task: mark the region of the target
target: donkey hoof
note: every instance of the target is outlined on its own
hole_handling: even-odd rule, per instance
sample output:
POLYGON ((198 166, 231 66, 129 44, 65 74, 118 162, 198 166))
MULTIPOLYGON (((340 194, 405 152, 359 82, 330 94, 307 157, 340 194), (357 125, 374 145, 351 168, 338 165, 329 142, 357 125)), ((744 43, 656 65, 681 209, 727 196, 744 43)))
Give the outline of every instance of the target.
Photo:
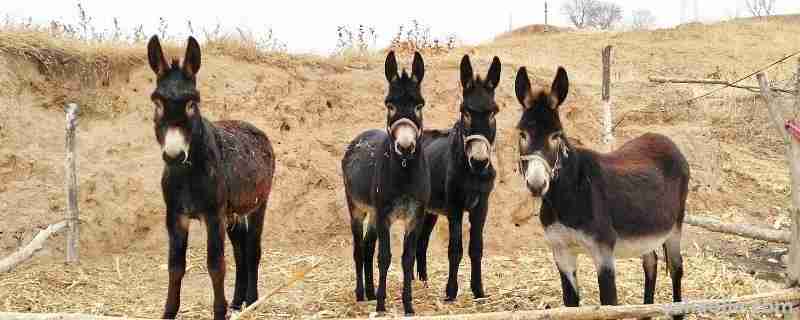
POLYGON ((477 292, 473 292, 474 298, 475 299, 483 299, 488 297, 483 291, 479 291, 477 292))
POLYGON ((444 302, 450 304, 448 303, 452 303, 456 301, 456 297, 446 297, 444 300, 444 302))
POLYGON ((163 313, 161 319, 175 319, 177 315, 177 313, 163 313))
POLYGON ((372 294, 368 293, 366 295, 366 300, 368 301, 372 301, 376 300, 376 296, 373 292, 372 294))
POLYGON ((414 316, 415 312, 413 309, 414 308, 407 308, 405 311, 405 316, 408 317, 414 316))

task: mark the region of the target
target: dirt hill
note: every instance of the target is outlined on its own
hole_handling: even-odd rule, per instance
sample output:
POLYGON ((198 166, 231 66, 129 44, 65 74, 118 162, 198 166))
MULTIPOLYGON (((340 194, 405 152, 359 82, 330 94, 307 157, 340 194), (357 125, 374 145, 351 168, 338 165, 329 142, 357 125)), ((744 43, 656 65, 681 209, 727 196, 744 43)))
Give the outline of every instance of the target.
MULTIPOLYGON (((726 221, 786 227, 789 187, 779 139, 767 120, 766 109, 754 93, 730 88, 693 103, 680 103, 715 87, 711 86, 657 85, 647 82, 647 76, 735 79, 800 48, 796 40, 800 25, 789 17, 767 21, 747 20, 638 32, 519 32, 477 46, 457 48, 446 54, 425 57, 426 127, 449 127, 456 118, 460 96, 457 67, 462 54, 470 53, 476 71, 484 74, 494 54, 504 62, 496 99, 500 105, 498 159, 500 178, 492 198, 487 231, 486 267, 487 301, 473 301, 465 279, 458 303, 441 304, 447 271, 445 243, 438 240, 431 251, 431 288, 414 285, 418 313, 433 314, 540 308, 561 305, 558 277, 542 237, 537 217, 519 229, 512 224, 536 211, 515 170, 514 126, 521 112, 514 96, 513 79, 518 67, 527 65, 537 85, 548 85, 559 64, 568 70, 572 89, 564 107, 568 135, 600 149, 600 50, 605 45, 614 45, 612 93, 616 120, 624 119, 616 129, 617 145, 647 130, 666 134, 676 141, 692 163, 690 214, 708 214, 726 221)), ((149 99, 155 77, 146 65, 144 46, 112 47, 54 39, 39 33, 2 31, 0 41, 0 257, 29 241, 40 228, 62 219, 64 208, 64 102, 77 101, 82 109, 78 138, 81 224, 81 265, 63 266, 62 236, 50 240, 43 254, 9 274, 0 275, 0 310, 38 312, 69 311, 115 315, 158 316, 166 293, 166 236, 159 182, 162 163, 152 127, 153 108, 149 99)), ((365 129, 383 127, 385 85, 382 54, 330 58, 278 54, 254 57, 206 47, 199 77, 203 116, 213 119, 243 119, 268 133, 277 153, 277 175, 267 214, 261 293, 279 285, 310 260, 323 259, 322 265, 297 286, 279 293, 260 311, 270 317, 333 316, 367 316, 375 305, 354 303, 350 236, 339 165, 347 141, 365 129)), ((688 227, 683 247, 687 261, 686 296, 690 299, 721 297, 769 290, 781 286, 772 280, 783 268, 767 259, 779 257, 780 246, 718 235, 688 227)), ((210 314, 210 285, 205 270, 205 232, 195 223, 190 234, 190 265, 183 291, 183 317, 204 318, 210 314)), ((641 268, 638 259, 619 263, 620 299, 626 303, 641 302, 641 268)), ((596 283, 590 260, 581 259, 584 303, 597 303, 596 283)), ((389 309, 399 310, 400 267, 398 262, 391 267, 389 309)), ((778 86, 791 78, 796 67, 793 59, 768 71, 778 86)), ((658 284, 657 301, 670 301, 669 279, 663 272, 658 284)), ((400 55, 400 63, 410 69, 410 55, 400 55)), ((469 267, 461 266, 461 278, 468 279, 469 267)), ((232 271, 225 285, 232 292, 232 271)), ((440 238, 447 231, 441 222, 440 238)), ((395 258, 401 250, 394 244, 395 258)))

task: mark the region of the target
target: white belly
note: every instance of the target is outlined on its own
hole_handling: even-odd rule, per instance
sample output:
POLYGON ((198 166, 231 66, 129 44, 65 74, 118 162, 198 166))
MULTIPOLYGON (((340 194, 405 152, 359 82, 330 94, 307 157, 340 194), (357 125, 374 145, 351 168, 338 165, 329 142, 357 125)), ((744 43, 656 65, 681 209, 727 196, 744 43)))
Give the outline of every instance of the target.
MULTIPOLYGON (((599 257, 601 251, 600 244, 589 235, 581 231, 567 227, 560 223, 556 223, 549 226, 545 229, 545 238, 551 247, 567 249, 574 254, 586 253, 595 258, 599 257)), ((644 254, 654 251, 659 250, 663 244, 671 235, 672 231, 664 233, 650 236, 627 238, 618 238, 613 249, 614 256, 618 258, 631 258, 640 257, 644 254)))

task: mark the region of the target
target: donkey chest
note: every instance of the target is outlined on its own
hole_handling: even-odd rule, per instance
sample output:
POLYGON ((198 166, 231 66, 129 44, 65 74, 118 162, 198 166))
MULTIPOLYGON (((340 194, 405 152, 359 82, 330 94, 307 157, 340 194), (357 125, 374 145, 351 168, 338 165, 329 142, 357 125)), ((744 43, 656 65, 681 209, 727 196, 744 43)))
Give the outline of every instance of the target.
MULTIPOLYGON (((415 213, 421 212, 421 203, 413 197, 409 196, 404 196, 391 201, 390 203, 387 216, 382 218, 388 219, 389 224, 392 224, 396 221, 402 221, 407 224, 412 221, 414 221, 415 213)), ((376 216, 377 210, 373 205, 358 201, 354 201, 355 211, 364 222, 366 224, 372 224, 376 222, 378 217, 376 216)))
MULTIPOLYGON (((586 232, 566 226, 560 223, 553 223, 545 228, 545 238, 550 246, 567 249, 575 254, 588 254, 594 257, 599 257, 602 251, 610 246, 610 244, 602 243, 586 232)), ((672 231, 649 235, 622 237, 618 237, 615 242, 612 249, 615 257, 620 258, 634 258, 659 249, 670 236, 672 231)))

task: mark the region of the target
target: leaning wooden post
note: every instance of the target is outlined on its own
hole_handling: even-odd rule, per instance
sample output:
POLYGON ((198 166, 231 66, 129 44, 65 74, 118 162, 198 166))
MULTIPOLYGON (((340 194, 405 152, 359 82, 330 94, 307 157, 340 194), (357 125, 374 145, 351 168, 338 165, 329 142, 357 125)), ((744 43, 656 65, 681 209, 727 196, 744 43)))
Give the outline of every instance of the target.
POLYGON ((66 248, 66 263, 74 263, 78 261, 79 218, 78 199, 77 171, 76 166, 76 130, 78 122, 77 114, 79 109, 77 104, 69 103, 66 108, 66 162, 65 160, 66 176, 65 183, 67 198, 67 206, 66 217, 67 225, 66 248))
MULTIPOLYGON (((770 87, 766 74, 762 72, 757 75, 762 96, 768 108, 770 117, 776 129, 783 140, 785 147, 785 155, 790 171, 792 208, 790 210, 793 222, 788 267, 788 287, 798 287, 800 276, 800 141, 792 137, 785 129, 785 121, 778 104, 773 98, 773 93, 770 87)), ((790 319, 800 320, 800 309, 794 308, 790 316, 790 319)), ((796 83, 796 87, 800 89, 800 83, 796 83)), ((800 99, 800 96, 796 96, 795 99, 800 99)))
POLYGON ((603 117, 603 141, 606 146, 608 151, 612 151, 614 140, 612 129, 612 115, 610 95, 610 84, 611 80, 610 73, 611 58, 612 46, 608 45, 602 51, 602 61, 603 65, 602 84, 603 117))

